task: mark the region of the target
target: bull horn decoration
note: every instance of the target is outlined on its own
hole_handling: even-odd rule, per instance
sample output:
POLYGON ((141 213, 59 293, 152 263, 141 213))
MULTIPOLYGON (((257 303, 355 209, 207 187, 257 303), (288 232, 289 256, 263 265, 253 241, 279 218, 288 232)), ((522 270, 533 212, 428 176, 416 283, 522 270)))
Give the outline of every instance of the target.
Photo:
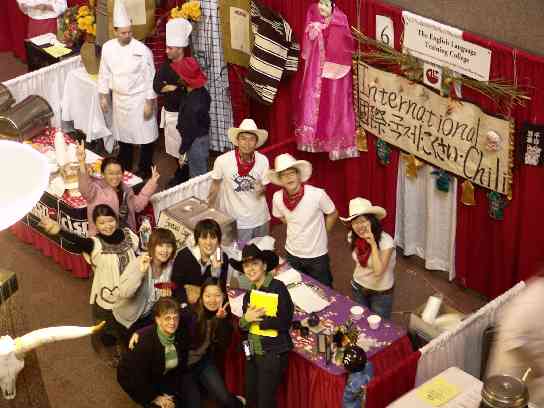
POLYGON ((42 345, 58 341, 79 338, 98 332, 105 326, 106 322, 103 321, 99 324, 91 327, 69 326, 50 327, 33 331, 15 339, 15 354, 21 361, 26 353, 42 345))

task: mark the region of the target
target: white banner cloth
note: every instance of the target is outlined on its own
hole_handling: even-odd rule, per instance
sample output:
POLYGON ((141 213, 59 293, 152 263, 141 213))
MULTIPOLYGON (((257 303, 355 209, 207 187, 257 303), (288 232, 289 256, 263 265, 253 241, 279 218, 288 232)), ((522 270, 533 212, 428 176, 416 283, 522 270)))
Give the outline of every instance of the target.
POLYGON ((26 97, 32 95, 38 95, 46 99, 50 106, 54 114, 51 123, 53 127, 60 127, 61 123, 61 106, 65 83, 69 72, 81 66, 81 60, 80 56, 75 56, 65 60, 29 73, 25 74, 4 82, 3 83, 11 92, 17 103, 21 102, 26 97))
POLYGON ((404 251, 404 255, 416 255, 425 260, 425 268, 430 269, 448 271, 450 280, 455 279, 455 256, 454 247, 456 227, 457 192, 457 180, 454 176, 448 193, 437 190, 436 185, 436 176, 430 173, 436 169, 429 165, 423 165, 418 171, 417 179, 406 177, 406 165, 402 160, 398 167, 395 233, 395 241, 404 251))
POLYGON ((522 281, 500 296, 487 304, 466 319, 453 331, 445 332, 420 349, 421 355, 418 363, 415 386, 418 386, 448 368, 454 366, 458 367, 477 378, 480 378, 480 370, 482 346, 482 338, 484 330, 495 321, 495 317, 500 308, 514 298, 525 286, 525 282, 522 281))
MULTIPOLYGON (((65 83, 62 101, 62 121, 74 121, 74 128, 83 131, 86 135, 86 141, 90 142, 97 139, 111 137, 111 132, 100 107, 97 82, 91 78, 84 68, 80 67, 69 72, 65 83)), ((111 110, 107 116, 109 125, 111 123, 111 110)))

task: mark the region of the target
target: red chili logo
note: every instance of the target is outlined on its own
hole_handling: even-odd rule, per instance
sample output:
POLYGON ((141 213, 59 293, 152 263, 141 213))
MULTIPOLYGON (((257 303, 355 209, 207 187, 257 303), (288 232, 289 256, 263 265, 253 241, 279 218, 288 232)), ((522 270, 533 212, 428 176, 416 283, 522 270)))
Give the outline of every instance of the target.
POLYGON ((436 84, 438 82, 439 78, 439 71, 435 69, 431 68, 428 68, 426 72, 426 77, 428 81, 432 84, 436 84))

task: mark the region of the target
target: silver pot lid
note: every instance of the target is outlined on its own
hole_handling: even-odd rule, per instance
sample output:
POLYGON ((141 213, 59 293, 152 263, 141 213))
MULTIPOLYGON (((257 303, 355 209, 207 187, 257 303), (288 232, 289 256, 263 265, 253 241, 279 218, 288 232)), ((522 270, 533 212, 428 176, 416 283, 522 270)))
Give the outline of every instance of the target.
POLYGON ((518 378, 508 375, 496 375, 486 379, 482 391, 482 396, 483 400, 489 407, 496 408, 521 408, 526 407, 529 399, 529 396, 527 386, 518 378))

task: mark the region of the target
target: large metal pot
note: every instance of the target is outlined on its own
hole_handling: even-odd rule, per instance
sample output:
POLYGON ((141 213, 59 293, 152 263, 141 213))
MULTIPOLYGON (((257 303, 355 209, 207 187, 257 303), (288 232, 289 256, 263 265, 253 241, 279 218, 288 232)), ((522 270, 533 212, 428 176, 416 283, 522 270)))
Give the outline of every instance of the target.
POLYGON ((493 376, 486 379, 482 390, 482 401, 480 407, 483 408, 525 408, 528 406, 529 398, 528 388, 522 380, 512 376, 502 374, 493 376))
POLYGON ((6 111, 0 113, 0 138, 13 139, 21 141, 28 140, 41 133, 44 129, 50 125, 50 120, 53 115, 53 112, 48 102, 40 96, 32 95, 26 98, 6 111))
POLYGON ((4 85, 0 83, 0 112, 3 112, 9 109, 15 102, 15 100, 12 95, 8 88, 4 85))

